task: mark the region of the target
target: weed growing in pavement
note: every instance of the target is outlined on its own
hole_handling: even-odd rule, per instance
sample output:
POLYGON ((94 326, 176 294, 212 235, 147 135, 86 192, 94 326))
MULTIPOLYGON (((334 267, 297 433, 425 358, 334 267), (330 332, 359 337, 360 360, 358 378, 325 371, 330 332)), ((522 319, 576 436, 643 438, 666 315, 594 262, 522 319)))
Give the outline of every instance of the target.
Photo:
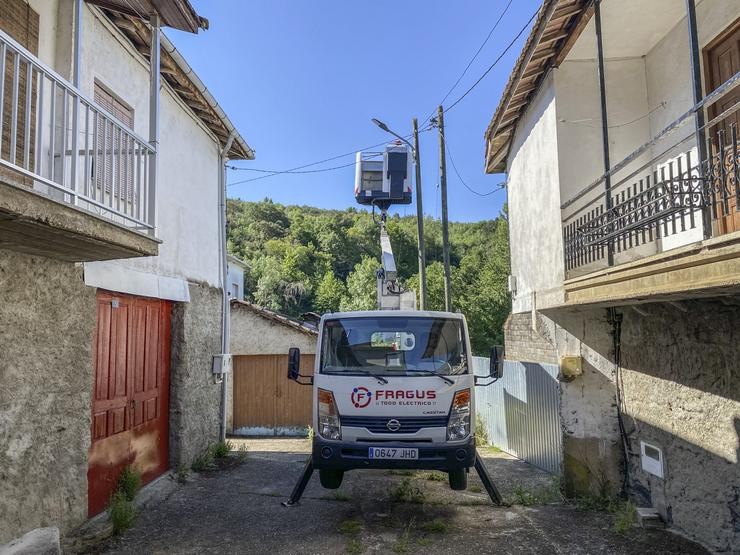
POLYGON ((346 519, 339 523, 338 528, 339 532, 345 535, 352 536, 356 536, 360 532, 362 528, 362 524, 360 520, 356 519, 346 519))
POLYGON ((404 529, 401 535, 393 547, 393 551, 400 554, 409 552, 411 530, 413 529, 414 523, 414 518, 412 517, 408 524, 404 529))
POLYGON ((348 555, 358 555, 363 552, 363 548, 361 543, 357 538, 353 538, 348 541, 345 549, 348 555))
POLYGON ((486 446, 489 442, 487 429, 483 420, 480 415, 476 414, 475 433, 475 446, 486 446))
POLYGON ((247 445, 242 443, 243 444, 240 444, 237 450, 237 457, 240 462, 242 462, 247 459, 248 449, 247 445))
POLYGON ((508 503, 515 505, 529 506, 534 505, 541 505, 562 502, 563 498, 560 488, 560 482, 557 478, 553 478, 547 486, 536 489, 538 490, 530 491, 518 485, 508 500, 508 503))
POLYGON ((477 499, 465 499, 457 503, 461 506, 479 506, 490 505, 490 501, 486 499, 475 498, 477 499))
POLYGON ((493 445, 483 445, 477 447, 478 452, 483 455, 501 453, 502 451, 501 449, 493 445))
POLYGON ((442 518, 436 518, 421 525, 421 529, 427 532, 437 533, 442 534, 448 532, 448 525, 442 518))
POLYGON ((208 446, 202 453, 195 458, 190 468, 195 472, 201 472, 213 466, 214 460, 214 450, 213 446, 208 446))
POLYGON ((537 503, 537 499, 533 493, 525 489, 520 486, 517 486, 514 491, 509 502, 514 505, 530 506, 537 503))
POLYGON ((412 470, 403 469, 401 470, 391 470, 387 471, 387 475, 396 476, 414 476, 415 474, 416 473, 412 470))
POLYGON ((179 465, 175 472, 175 478, 177 482, 182 484, 186 483, 190 475, 190 469, 183 465, 179 465))
POLYGON ((133 501, 137 494, 141 486, 141 473, 133 468, 129 465, 124 468, 118 480, 117 487, 117 491, 123 494, 128 501, 133 501))
POLYGON ((306 433, 308 441, 312 442, 315 436, 315 432, 312 426, 308 425, 306 429, 306 433))
POLYGON ((622 502, 615 510, 614 525, 614 530, 620 534, 625 534, 632 526, 636 522, 637 514, 636 506, 632 501, 628 500, 626 502, 622 502))
POLYGON ((233 443, 227 440, 216 443, 212 448, 214 458, 223 458, 227 457, 234 447, 233 443))
POLYGON ((425 495, 421 489, 413 484, 409 478, 404 478, 398 485, 390 490, 390 498, 392 502, 424 503, 425 495))
POLYGON ((475 485, 473 485, 469 487, 468 490, 469 491, 473 493, 482 493, 483 490, 482 490, 481 486, 475 485))
POLYGON ((351 500, 351 496, 345 493, 337 492, 335 492, 331 494, 330 498, 334 500, 341 501, 349 501, 351 500))
POLYGON ((444 472, 434 470, 430 471, 421 471, 416 473, 416 477, 420 479, 426 479, 427 481, 431 481, 442 482, 447 481, 447 476, 444 472))
POLYGON ((122 491, 117 491, 111 499, 109 507, 109 519, 112 524, 114 534, 119 534, 130 528, 133 524, 136 518, 136 510, 132 501, 128 499, 126 493, 122 491))

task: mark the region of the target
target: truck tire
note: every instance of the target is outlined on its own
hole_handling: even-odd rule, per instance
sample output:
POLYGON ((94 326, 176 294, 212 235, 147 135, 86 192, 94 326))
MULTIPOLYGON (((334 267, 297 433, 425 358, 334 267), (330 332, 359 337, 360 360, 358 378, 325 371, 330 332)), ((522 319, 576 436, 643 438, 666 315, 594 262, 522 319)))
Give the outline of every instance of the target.
POLYGON ((448 473, 450 489, 454 490, 467 490, 467 473, 465 469, 461 469, 451 470, 448 473))
POLYGON ((320 482, 322 486, 326 489, 335 489, 339 488, 342 482, 343 478, 344 471, 340 470, 326 469, 321 469, 319 472, 320 482))

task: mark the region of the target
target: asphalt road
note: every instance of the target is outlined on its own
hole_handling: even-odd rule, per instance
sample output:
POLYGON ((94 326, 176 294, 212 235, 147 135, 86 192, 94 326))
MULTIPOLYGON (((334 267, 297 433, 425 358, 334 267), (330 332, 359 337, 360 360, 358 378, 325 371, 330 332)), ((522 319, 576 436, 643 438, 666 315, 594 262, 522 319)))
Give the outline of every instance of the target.
POLYGON ((471 473, 468 492, 452 492, 438 475, 427 473, 400 474, 383 471, 360 471, 347 474, 340 490, 323 490, 314 475, 299 506, 285 508, 281 504, 289 495, 306 461, 306 440, 249 440, 239 442, 249 448, 243 459, 218 470, 207 471, 191 477, 185 485, 169 488, 165 498, 142 509, 134 527, 96 547, 95 552, 123 554, 168 553, 257 553, 288 554, 391 553, 572 553, 634 554, 707 553, 702 548, 665 530, 649 530, 633 527, 620 534, 614 529, 614 514, 580 509, 561 502, 548 474, 499 452, 486 454, 486 463, 504 497, 519 504, 506 507, 492 507, 476 475, 471 473))

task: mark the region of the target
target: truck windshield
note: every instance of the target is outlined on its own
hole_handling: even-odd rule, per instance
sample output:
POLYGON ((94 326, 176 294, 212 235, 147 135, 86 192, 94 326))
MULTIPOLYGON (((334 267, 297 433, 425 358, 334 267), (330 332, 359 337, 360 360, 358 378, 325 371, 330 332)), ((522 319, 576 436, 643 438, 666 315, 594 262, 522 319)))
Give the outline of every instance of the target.
POLYGON ((320 372, 328 374, 368 374, 386 376, 454 375, 467 373, 466 350, 462 322, 457 319, 422 317, 364 317, 325 320, 322 340, 320 372))

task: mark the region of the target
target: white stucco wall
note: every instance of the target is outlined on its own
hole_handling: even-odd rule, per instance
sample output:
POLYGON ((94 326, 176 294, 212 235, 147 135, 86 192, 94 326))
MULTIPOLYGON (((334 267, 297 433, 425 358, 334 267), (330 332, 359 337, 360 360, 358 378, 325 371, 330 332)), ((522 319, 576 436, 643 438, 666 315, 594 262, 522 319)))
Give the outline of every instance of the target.
MULTIPOLYGON (((157 257, 88 264, 92 272, 104 264, 108 273, 114 267, 220 286, 218 210, 218 179, 219 165, 218 146, 215 140, 166 84, 162 84, 160 100, 160 138, 156 206, 156 237, 162 241, 157 257)), ((87 7, 84 13, 82 55, 81 88, 86 95, 93 97, 95 79, 98 80, 134 109, 134 130, 143 137, 148 137, 149 74, 144 59, 129 46, 122 37, 99 17, 93 8, 87 7)))
POLYGON ((309 334, 261 316, 248 308, 236 304, 231 306, 231 339, 230 346, 232 355, 259 355, 286 354, 291 347, 299 347, 302 354, 315 354, 316 348, 317 335, 309 334))
POLYGON ((532 309, 532 294, 537 293, 537 307, 555 305, 562 303, 563 262, 562 232, 560 222, 560 205, 558 144, 556 119, 555 88, 553 77, 549 75, 517 127, 508 161, 508 206, 510 218, 511 270, 517 281, 517 290, 513 300, 513 312, 522 312, 532 309))

